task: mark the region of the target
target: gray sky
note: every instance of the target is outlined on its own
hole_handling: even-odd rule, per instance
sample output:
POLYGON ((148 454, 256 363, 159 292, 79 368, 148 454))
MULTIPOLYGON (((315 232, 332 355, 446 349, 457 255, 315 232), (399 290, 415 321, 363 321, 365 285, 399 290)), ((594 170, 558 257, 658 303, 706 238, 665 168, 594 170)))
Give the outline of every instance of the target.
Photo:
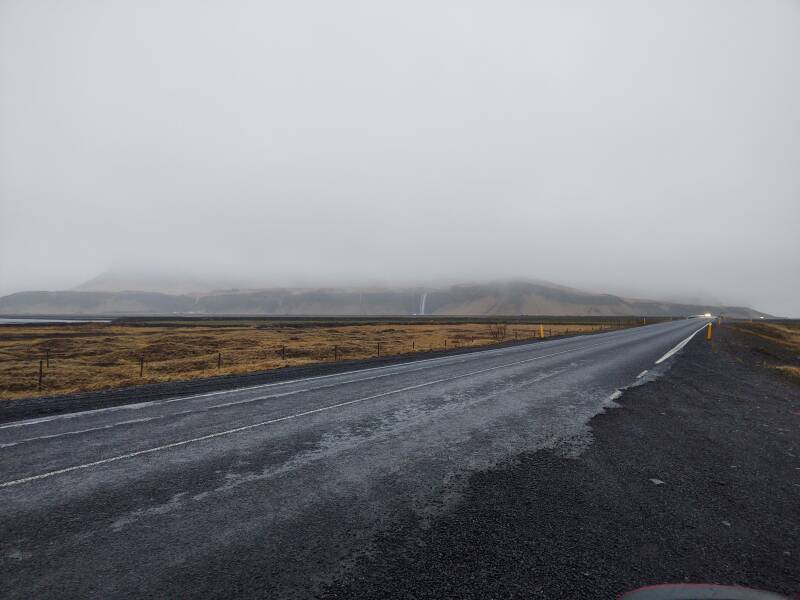
POLYGON ((585 288, 672 299, 698 299, 747 304, 769 312, 800 317, 800 0, 530 1, 274 1, 0 0, 0 292, 69 288, 113 266, 187 271, 193 274, 250 278, 266 284, 407 283, 530 276, 585 288))

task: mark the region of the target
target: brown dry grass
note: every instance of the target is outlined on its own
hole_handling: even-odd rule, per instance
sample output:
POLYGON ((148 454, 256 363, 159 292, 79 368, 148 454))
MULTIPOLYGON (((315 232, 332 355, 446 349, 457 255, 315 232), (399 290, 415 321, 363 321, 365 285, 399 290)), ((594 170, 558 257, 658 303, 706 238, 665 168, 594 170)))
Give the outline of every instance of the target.
POLYGON ((783 345, 794 351, 800 352, 800 323, 794 323, 790 324, 769 324, 768 326, 780 336, 783 345))
POLYGON ((792 366, 781 366, 777 367, 778 369, 792 377, 800 381, 800 367, 792 366))
MULTIPOLYGON (((784 323, 770 323, 742 324, 747 331, 752 334, 784 348, 794 355, 800 354, 800 322, 786 322, 784 323)), ((800 381, 800 367, 792 365, 780 365, 774 367, 800 381)))
MULTIPOLYGON (((227 321, 216 324, 190 325, 181 323, 146 325, 103 323, 64 324, 56 326, 18 325, 0 327, 0 398, 5 399, 62 394, 224 374, 238 374, 332 360, 337 346, 340 360, 374 357, 380 344, 380 355, 399 354, 448 348, 494 344, 498 341, 487 323, 437 324, 375 324, 332 326, 227 321), (49 366, 44 365, 42 391, 38 390, 39 361, 46 358, 49 350, 49 366), (144 357, 144 374, 140 377, 140 357, 144 357), (218 352, 222 354, 222 368, 217 368, 218 352), (281 346, 286 346, 286 358, 281 357, 281 346)), ((585 324, 547 324, 544 331, 549 335, 595 331, 599 325, 585 324)), ((538 325, 509 324, 505 341, 538 336, 538 325)))
POLYGON ((749 332, 794 351, 800 351, 800 323, 790 322, 785 323, 758 323, 747 328, 749 332))

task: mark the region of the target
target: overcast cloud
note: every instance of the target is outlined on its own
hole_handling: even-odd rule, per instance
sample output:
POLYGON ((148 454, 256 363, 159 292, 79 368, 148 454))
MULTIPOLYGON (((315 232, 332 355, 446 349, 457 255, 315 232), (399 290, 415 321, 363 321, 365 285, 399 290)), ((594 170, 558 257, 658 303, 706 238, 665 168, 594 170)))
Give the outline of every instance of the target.
POLYGON ((251 278, 268 284, 405 283, 535 277, 585 288, 672 299, 687 298, 746 304, 775 314, 800 316, 800 7, 797 0, 533 1, 432 2, 264 1, 1 0, 0 5, 0 292, 69 288, 115 265, 251 278))

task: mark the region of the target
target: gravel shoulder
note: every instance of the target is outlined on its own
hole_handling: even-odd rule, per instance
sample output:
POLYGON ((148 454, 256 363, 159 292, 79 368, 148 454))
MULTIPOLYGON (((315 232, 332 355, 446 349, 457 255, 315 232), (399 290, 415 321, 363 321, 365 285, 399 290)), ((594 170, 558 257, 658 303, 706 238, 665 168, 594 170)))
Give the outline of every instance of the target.
POLYGON ((787 594, 800 592, 800 386, 763 365, 762 355, 743 332, 723 325, 712 344, 697 336, 678 356, 670 371, 660 379, 626 391, 616 407, 591 420, 593 443, 576 458, 551 450, 520 456, 511 464, 473 475, 461 500, 434 522, 408 520, 376 542, 376 550, 325 591, 328 598, 612 598, 629 589, 650 584, 687 581, 745 585, 787 594))

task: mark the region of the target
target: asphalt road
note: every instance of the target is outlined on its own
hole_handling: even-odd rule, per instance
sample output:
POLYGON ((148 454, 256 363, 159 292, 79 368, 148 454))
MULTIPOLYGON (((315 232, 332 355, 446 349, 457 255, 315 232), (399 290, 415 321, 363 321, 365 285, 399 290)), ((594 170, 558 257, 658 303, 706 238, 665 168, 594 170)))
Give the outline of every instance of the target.
POLYGON ((411 514, 423 521, 434 518, 457 499, 469 475, 536 449, 561 446, 573 449, 588 441, 586 422, 608 405, 616 390, 654 376, 674 359, 653 363, 706 322, 684 320, 614 332, 542 342, 353 372, 3 424, 0 429, 0 566, 3 574, 2 597, 240 597, 244 596, 311 597, 371 550, 376 536, 411 514))

